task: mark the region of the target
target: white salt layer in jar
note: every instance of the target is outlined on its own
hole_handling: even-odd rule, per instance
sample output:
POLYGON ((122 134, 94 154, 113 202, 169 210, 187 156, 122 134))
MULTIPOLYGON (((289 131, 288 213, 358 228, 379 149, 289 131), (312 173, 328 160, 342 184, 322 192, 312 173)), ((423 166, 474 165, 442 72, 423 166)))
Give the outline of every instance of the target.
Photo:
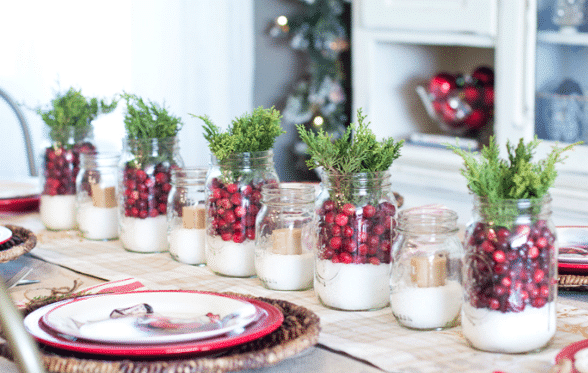
POLYGON ((173 258, 183 263, 192 265, 203 264, 206 262, 205 247, 205 229, 189 229, 180 227, 176 227, 169 234, 170 253, 173 258))
POLYGON ((41 195, 39 208, 41 220, 46 227, 51 230, 63 230, 74 229, 76 226, 76 195, 41 195))
POLYGON ((556 307, 555 302, 550 302, 539 308, 527 307, 521 312, 503 312, 486 308, 474 308, 467 304, 462 305, 462 324, 463 334, 474 348, 486 351, 509 353, 521 353, 539 349, 546 345, 556 333, 556 307))
POLYGON ((167 220, 165 215, 158 215, 160 216, 145 218, 145 219, 130 217, 122 217, 121 226, 120 238, 123 244, 124 248, 130 251, 146 253, 160 252, 168 250, 167 229, 167 220))
POLYGON ((390 264, 352 264, 334 263, 330 260, 316 260, 314 285, 315 291, 320 301, 332 308, 343 310, 357 311, 383 308, 389 304, 389 288, 390 264))
POLYGON ((392 293, 390 299, 390 304, 395 317, 400 320, 404 326, 417 329, 435 329, 454 324, 459 315, 461 306, 462 288, 460 282, 448 280, 443 286, 427 287, 404 287, 400 291, 392 293))
POLYGON ((256 250, 255 255, 255 264, 258 277, 267 288, 274 290, 304 290, 312 287, 313 279, 313 265, 314 255, 310 252, 298 255, 294 254, 278 254, 264 250, 256 250))
POLYGON ((256 275, 254 262, 255 252, 255 241, 246 240, 241 243, 236 243, 232 241, 224 241, 219 237, 213 237, 207 234, 206 239, 206 262, 208 267, 214 272, 221 275, 232 277, 250 277, 256 275))
POLYGON ((117 207, 95 207, 92 202, 87 202, 78 206, 78 213, 77 218, 79 230, 85 238, 93 240, 107 240, 116 239, 118 236, 118 211, 117 207))

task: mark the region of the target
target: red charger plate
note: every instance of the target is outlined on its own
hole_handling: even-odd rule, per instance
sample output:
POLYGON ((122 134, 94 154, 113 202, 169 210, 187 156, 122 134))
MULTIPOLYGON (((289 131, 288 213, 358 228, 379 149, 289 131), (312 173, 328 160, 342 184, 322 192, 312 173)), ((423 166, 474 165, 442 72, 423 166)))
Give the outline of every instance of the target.
POLYGON ((588 226, 557 226, 557 231, 559 246, 558 269, 560 274, 588 274, 588 226))
POLYGON ((579 351, 585 348, 588 348, 588 338, 571 344, 562 349, 556 356, 555 361, 557 365, 561 360, 566 359, 571 360, 573 368, 571 373, 579 373, 575 368, 575 354, 579 351))
POLYGON ((237 299, 249 302, 261 310, 263 314, 255 321, 246 327, 242 333, 237 335, 225 335, 202 340, 197 340, 178 343, 147 344, 141 345, 132 345, 101 343, 81 340, 72 340, 60 337, 44 326, 42 319, 43 315, 54 308, 73 300, 66 300, 54 303, 40 308, 27 315, 24 321, 25 327, 35 340, 47 346, 59 349, 81 353, 125 357, 153 357, 191 355, 205 355, 219 352, 235 346, 249 342, 262 337, 276 330, 283 323, 283 314, 275 307, 267 303, 258 300, 228 295, 194 291, 174 291, 172 292, 204 293, 237 299))
POLYGON ((28 178, 21 180, 0 180, 0 212, 23 212, 38 209, 40 198, 40 190, 39 180, 36 178, 28 178))
POLYGON ((31 196, 18 198, 4 199, 0 199, 0 212, 22 212, 36 210, 39 208, 40 195, 31 196))

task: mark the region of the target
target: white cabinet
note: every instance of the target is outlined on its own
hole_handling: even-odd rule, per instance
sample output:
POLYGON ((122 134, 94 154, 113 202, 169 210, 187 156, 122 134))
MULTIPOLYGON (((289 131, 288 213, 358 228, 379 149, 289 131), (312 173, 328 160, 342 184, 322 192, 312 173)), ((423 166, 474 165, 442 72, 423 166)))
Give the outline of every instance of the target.
MULTIPOLYGON (((540 97, 548 83, 569 75, 583 82, 588 93, 588 33, 579 32, 575 35, 564 37, 554 29, 542 29, 537 0, 354 0, 352 4, 352 49, 353 109, 362 108, 378 137, 408 138, 412 133, 441 134, 441 130, 428 116, 415 91, 417 86, 426 83, 431 76, 440 71, 470 73, 476 66, 489 65, 495 70, 495 115, 491 131, 504 149, 506 141, 516 142, 521 136, 529 140, 536 134, 542 136, 544 125, 541 118, 547 109, 540 107, 540 97)), ((406 196, 407 206, 429 203, 445 203, 459 211, 462 224, 469 218, 471 206, 465 180, 458 171, 462 166, 462 159, 446 149, 407 144, 392 168, 396 189, 406 196)), ((558 166, 559 176, 553 191, 556 224, 588 223, 588 145, 583 145, 570 152, 566 164, 558 166)), ((555 142, 545 140, 536 157, 542 158, 555 142)))

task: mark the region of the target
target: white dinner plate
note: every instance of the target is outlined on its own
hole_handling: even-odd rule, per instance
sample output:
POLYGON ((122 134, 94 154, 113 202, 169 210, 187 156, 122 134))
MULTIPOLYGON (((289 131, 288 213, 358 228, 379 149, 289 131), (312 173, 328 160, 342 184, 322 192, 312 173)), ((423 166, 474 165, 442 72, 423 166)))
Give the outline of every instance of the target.
POLYGON ((172 291, 147 291, 98 295, 74 300, 61 305, 44 314, 40 321, 47 327, 59 334, 94 342, 117 344, 152 344, 175 343, 209 338, 242 329, 259 317, 258 309, 252 304, 244 300, 227 297, 211 293, 172 291))
POLYGON ((0 226, 0 245, 10 240, 12 236, 12 231, 8 228, 4 226, 0 226))

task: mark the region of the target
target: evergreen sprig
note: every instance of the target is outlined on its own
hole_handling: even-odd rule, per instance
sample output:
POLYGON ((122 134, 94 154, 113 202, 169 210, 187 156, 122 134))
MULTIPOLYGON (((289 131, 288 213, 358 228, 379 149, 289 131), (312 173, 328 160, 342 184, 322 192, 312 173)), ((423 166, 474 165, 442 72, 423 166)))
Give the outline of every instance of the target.
POLYGON ((51 101, 51 108, 47 110, 40 108, 36 110, 50 130, 49 135, 52 141, 62 144, 66 144, 72 130, 75 137, 79 139, 89 133, 91 129, 91 122, 100 114, 104 114, 109 113, 115 110, 118 104, 118 100, 114 99, 110 102, 93 98, 87 98, 82 95, 81 90, 77 90, 71 87, 68 91, 62 94, 57 94, 55 98, 51 101))
POLYGON ((508 141, 506 145, 508 156, 507 160, 500 158, 498 145, 492 136, 488 146, 484 146, 479 160, 475 152, 469 152, 454 146, 449 146, 454 152, 464 159, 464 167, 461 172, 467 180, 470 191, 475 194, 486 199, 489 206, 501 200, 538 199, 545 196, 557 177, 556 164, 561 163, 568 157, 561 155, 580 143, 571 144, 562 148, 554 146, 550 154, 544 159, 535 163, 531 162, 535 152, 541 141, 536 137, 526 145, 521 137, 516 147, 508 141))
POLYGON ((181 128, 183 124, 180 118, 170 114, 166 108, 150 101, 145 102, 142 98, 132 94, 125 93, 121 96, 127 102, 127 111, 124 118, 125 128, 129 139, 168 138, 175 137, 181 128))
POLYGON ((307 152, 311 157, 306 162, 310 170, 321 166, 333 176, 344 176, 356 173, 386 171, 399 156, 404 140, 396 142, 391 138, 384 139, 379 143, 365 120, 366 116, 362 114, 362 109, 357 110, 357 124, 350 123, 342 137, 334 140, 332 135, 327 133, 321 129, 315 133, 305 129, 304 125, 296 125, 301 140, 308 146, 307 152))
POLYGON ((233 120, 228 129, 224 132, 217 126, 213 124, 208 116, 194 116, 204 121, 203 129, 205 138, 209 144, 209 148, 216 158, 221 161, 225 159, 232 154, 236 153, 266 151, 271 149, 274 145, 276 138, 286 132, 281 129, 281 113, 273 107, 269 109, 259 107, 250 114, 245 114, 233 120))

